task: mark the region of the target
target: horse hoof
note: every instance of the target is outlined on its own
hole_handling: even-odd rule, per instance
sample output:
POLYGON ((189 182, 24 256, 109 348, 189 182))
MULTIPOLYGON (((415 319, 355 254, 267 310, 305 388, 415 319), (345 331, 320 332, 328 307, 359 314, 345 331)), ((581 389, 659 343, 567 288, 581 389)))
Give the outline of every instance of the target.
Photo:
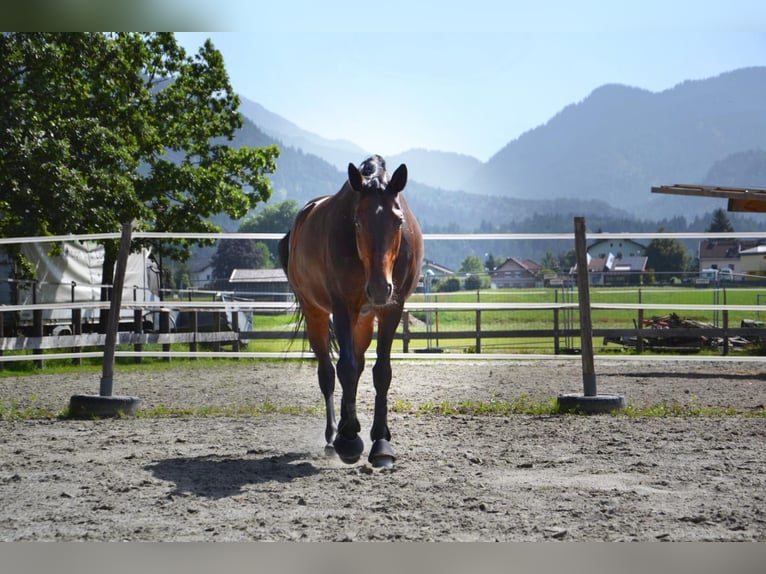
POLYGON ((389 441, 385 439, 378 439, 373 444, 368 459, 374 468, 389 468, 393 466, 396 457, 389 441))
POLYGON ((349 464, 353 464, 358 461, 364 448, 364 442, 358 434, 353 439, 348 439, 339 434, 335 439, 333 445, 335 450, 342 462, 349 464))

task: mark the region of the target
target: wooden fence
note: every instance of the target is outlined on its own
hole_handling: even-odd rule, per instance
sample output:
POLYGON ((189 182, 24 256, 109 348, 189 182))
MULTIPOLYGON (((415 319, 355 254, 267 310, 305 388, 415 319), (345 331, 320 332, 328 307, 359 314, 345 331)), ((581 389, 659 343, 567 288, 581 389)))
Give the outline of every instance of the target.
MULTIPOLYGON (((174 300, 157 302, 123 303, 122 308, 132 310, 134 319, 131 329, 122 328, 117 337, 117 356, 132 356, 139 362, 142 357, 159 356, 169 360, 173 357, 231 356, 242 357, 310 357, 307 351, 286 351, 274 353, 247 351, 243 343, 247 341, 284 340, 286 349, 295 333, 273 330, 245 330, 236 324, 238 312, 293 312, 292 304, 277 302, 217 301, 203 302, 174 300), (227 312, 233 319, 227 330, 200 331, 196 326, 199 313, 223 314, 227 312), (169 318, 172 311, 183 311, 191 315, 191 326, 187 332, 174 331, 169 318), (151 332, 144 331, 143 318, 148 313, 158 315, 159 320, 151 332), (188 351, 171 350, 171 345, 188 345, 188 351), (160 346, 161 350, 146 350, 147 346, 160 346)), ((474 328, 470 330, 426 332, 411 329, 409 320, 404 320, 396 336, 401 341, 404 357, 427 356, 416 344, 436 337, 440 340, 472 340, 471 353, 462 354, 477 358, 487 356, 485 349, 495 339, 542 338, 552 340, 553 356, 576 352, 573 342, 579 339, 580 329, 570 320, 577 309, 577 302, 556 303, 489 303, 407 302, 405 313, 437 311, 465 312, 474 314, 474 328), (482 324, 483 313, 512 312, 532 309, 550 311, 550 329, 487 329, 482 324)), ((626 304, 592 304, 591 309, 634 309, 638 315, 633 329, 593 329, 593 338, 634 339, 636 350, 642 353, 645 340, 660 341, 678 337, 720 339, 721 354, 729 354, 729 342, 734 336, 763 340, 766 330, 755 326, 729 325, 729 311, 762 312, 764 306, 744 305, 692 305, 626 304), (642 329, 642 314, 645 309, 676 311, 716 311, 724 317, 720 327, 687 329, 642 329)), ((35 361, 41 366, 44 359, 70 359, 78 361, 85 357, 101 357, 106 335, 82 332, 80 317, 85 308, 106 309, 109 302, 38 304, 22 306, 0 305, 0 335, 4 334, 3 321, 6 314, 31 310, 36 322, 46 309, 70 309, 73 329, 71 334, 45 335, 41 326, 36 325, 30 337, 0 336, 0 369, 8 361, 35 361)), ((571 241, 573 234, 480 234, 458 235, 426 234, 425 240, 519 240, 552 239, 571 241)), ((201 238, 278 239, 282 234, 223 233, 219 234, 170 234, 150 232, 136 232, 134 238, 163 240, 169 238, 197 239, 201 238)), ((751 233, 659 234, 607 234, 592 235, 600 239, 672 237, 680 239, 750 237, 751 233)), ((119 233, 79 236, 58 236, 38 238, 0 238, 0 244, 18 243, 118 239, 119 233)))
MULTIPOLYGON (((239 312, 266 313, 294 313, 294 304, 278 302, 218 301, 203 302, 181 301, 127 303, 122 308, 133 310, 134 320, 128 331, 124 325, 117 336, 118 356, 132 356, 137 363, 144 357, 217 357, 287 358, 311 356, 307 351, 289 351, 290 343, 297 335, 293 332, 281 330, 243 330, 238 323, 239 312), (285 352, 269 352, 247 351, 247 342, 281 340, 285 341, 285 352), (172 329, 171 312, 187 312, 191 318, 189 331, 180 332, 172 329), (217 329, 202 332, 197 327, 200 313, 220 318, 217 329), (160 316, 157 331, 146 332, 144 318, 148 312, 160 316), (188 351, 181 351, 170 346, 188 345, 188 351), (156 347, 146 351, 146 346, 156 347), (230 320, 224 319, 227 312, 230 320)), ((471 340, 470 352, 476 359, 485 354, 484 346, 497 339, 537 338, 552 341, 553 355, 578 353, 570 343, 580 337, 579 326, 565 325, 561 314, 576 311, 577 303, 490 303, 408 302, 397 337, 401 342, 403 354, 414 357, 413 353, 427 354, 441 349, 429 346, 432 340, 446 341, 471 340), (436 312, 440 311, 468 313, 474 316, 474 327, 470 330, 427 332, 410 329, 409 314, 416 312, 436 312), (552 327, 539 329, 487 329, 482 326, 482 316, 487 313, 507 312, 510 318, 515 311, 550 311, 552 327), (428 346, 420 346, 418 342, 428 342, 428 346)), ((631 329, 593 329, 593 339, 634 340, 636 351, 643 352, 647 340, 654 341, 652 349, 660 348, 664 340, 688 339, 692 341, 704 338, 720 340, 720 354, 727 355, 730 351, 729 341, 736 337, 766 340, 766 329, 760 326, 732 326, 728 322, 729 311, 763 311, 762 306, 748 305, 677 305, 616 303, 612 304, 591 304, 593 310, 617 310, 631 309, 637 312, 636 327, 631 329), (719 311, 723 319, 719 327, 659 329, 641 328, 644 309, 676 311, 719 311)), ((73 334, 23 337, 0 337, 0 369, 7 361, 34 361, 41 367, 45 359, 70 359, 77 363, 87 357, 100 357, 105 340, 105 334, 79 332, 75 325, 73 334)), ((106 308, 108 303, 41 304, 22 306, 4 306, 0 318, 0 334, 5 313, 31 309, 38 318, 45 309, 70 307, 74 325, 84 308, 106 308)), ((675 346, 676 350, 692 350, 675 346)))

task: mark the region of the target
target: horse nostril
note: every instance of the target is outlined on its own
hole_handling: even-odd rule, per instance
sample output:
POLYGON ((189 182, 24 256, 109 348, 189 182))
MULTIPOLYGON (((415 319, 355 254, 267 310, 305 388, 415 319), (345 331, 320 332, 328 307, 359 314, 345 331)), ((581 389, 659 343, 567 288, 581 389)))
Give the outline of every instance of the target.
POLYGON ((366 294, 369 301, 376 305, 382 305, 390 301, 393 291, 393 285, 390 283, 383 283, 385 284, 371 285, 366 286, 366 294))

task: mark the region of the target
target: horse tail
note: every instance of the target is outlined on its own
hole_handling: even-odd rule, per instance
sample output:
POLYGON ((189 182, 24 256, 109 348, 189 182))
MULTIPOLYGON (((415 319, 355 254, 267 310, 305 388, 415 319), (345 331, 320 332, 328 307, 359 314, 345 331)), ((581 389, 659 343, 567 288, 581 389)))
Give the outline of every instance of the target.
POLYGON ((280 264, 286 275, 287 275, 288 271, 289 253, 290 231, 279 241, 278 246, 278 256, 280 264))

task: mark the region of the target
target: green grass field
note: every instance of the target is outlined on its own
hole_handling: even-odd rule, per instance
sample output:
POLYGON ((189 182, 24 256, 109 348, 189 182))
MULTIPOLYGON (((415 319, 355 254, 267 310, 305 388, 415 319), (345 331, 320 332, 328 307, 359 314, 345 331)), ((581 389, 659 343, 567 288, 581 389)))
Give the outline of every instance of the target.
MULTIPOLYGON (((651 287, 593 287, 590 292, 591 303, 627 304, 698 305, 759 305, 766 302, 766 288, 730 288, 724 289, 702 288, 651 287)), ((524 309, 505 311, 481 311, 482 336, 481 353, 534 353, 551 354, 555 351, 553 337, 532 337, 490 338, 486 332, 499 331, 552 330, 554 326, 554 312, 549 309, 524 309)), ((410 341, 409 352, 437 347, 446 352, 457 353, 476 352, 476 336, 454 339, 444 337, 447 332, 476 332, 476 311, 412 311, 411 333, 429 337, 410 341)), ((472 303, 567 303, 578 304, 576 291, 546 288, 534 289, 489 289, 481 291, 412 295, 411 303, 427 302, 472 303)), ((294 313, 282 314, 253 314, 253 331, 279 331, 285 334, 283 338, 251 341, 243 350, 251 352, 276 352, 309 350, 301 332, 296 333, 296 317, 294 313)), ((593 329, 633 329, 638 320, 638 310, 603 309, 593 309, 592 314, 593 329)), ((696 310, 676 313, 682 318, 722 326, 722 311, 696 310)), ((729 327, 738 327, 742 319, 766 320, 766 304, 763 311, 729 311, 729 327)), ((567 311, 559 311, 559 328, 579 330, 579 313, 576 307, 567 311)), ((595 353, 625 352, 621 346, 614 344, 605 345, 594 337, 595 353)), ((559 343, 561 352, 580 348, 579 337, 560 338, 559 343)), ((27 369, 30 362, 0 363, 5 370, 27 369)), ((668 309, 654 310, 644 309, 644 319, 670 314, 668 309)), ((403 352, 402 340, 394 342, 394 352, 403 352)), ((188 345, 173 345, 172 350, 187 351, 188 345)), ((130 364, 134 359, 120 358, 119 363, 130 364)), ((744 351, 761 353, 759 348, 744 351)), ((145 361, 159 361, 163 359, 145 359, 145 361)), ((155 350, 146 344, 145 350, 155 350)))

